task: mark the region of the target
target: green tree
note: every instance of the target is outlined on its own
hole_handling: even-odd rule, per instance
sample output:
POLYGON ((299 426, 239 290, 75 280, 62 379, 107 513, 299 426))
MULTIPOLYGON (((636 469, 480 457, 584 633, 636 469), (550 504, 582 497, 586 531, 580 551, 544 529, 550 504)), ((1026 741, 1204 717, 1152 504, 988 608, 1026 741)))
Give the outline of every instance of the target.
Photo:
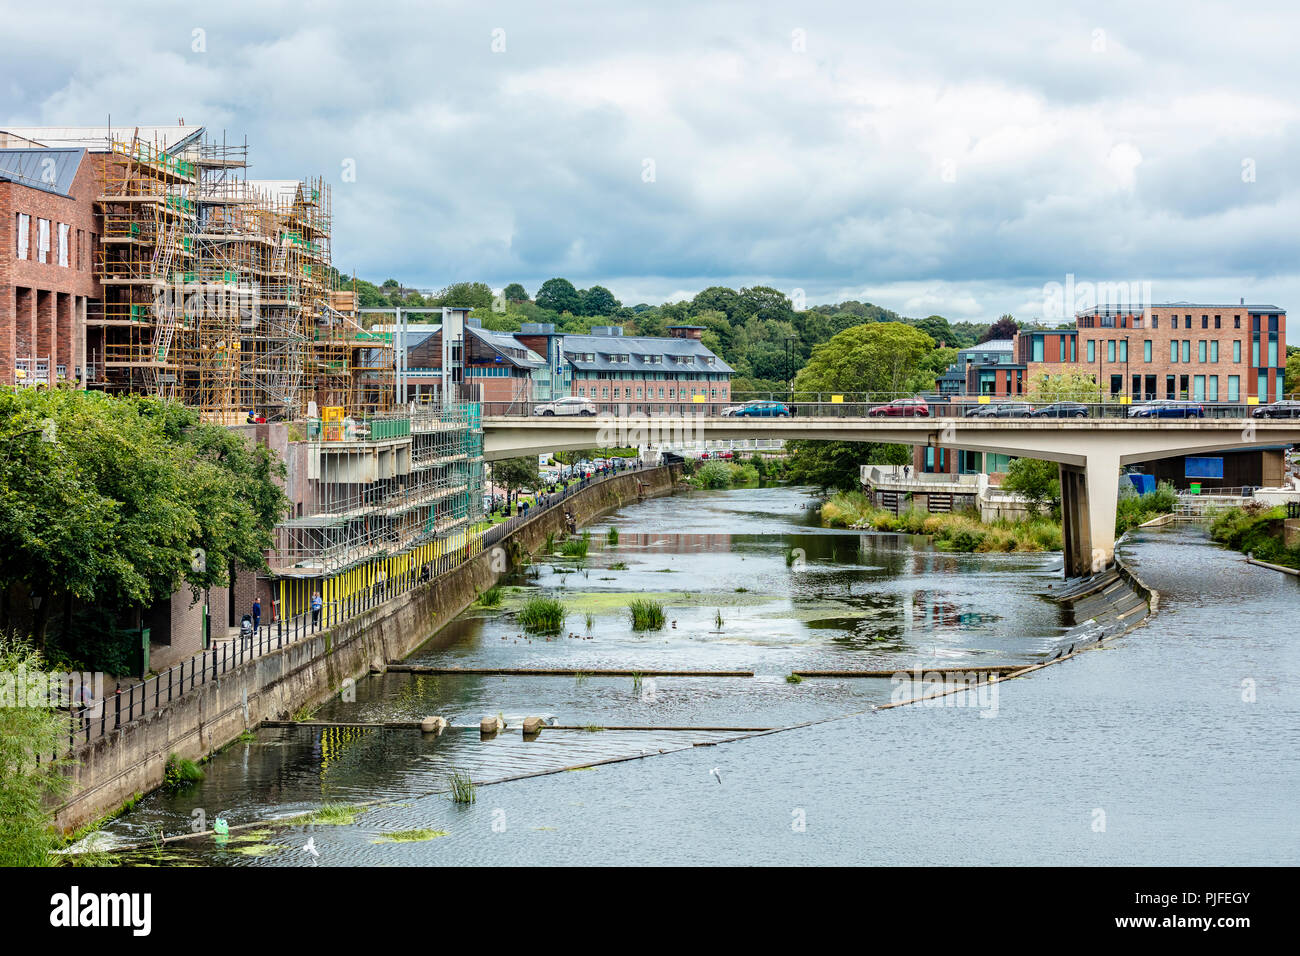
POLYGON ((553 278, 545 281, 539 290, 535 298, 536 303, 539 307, 551 310, 557 313, 568 312, 577 315, 581 313, 581 298, 578 291, 569 280, 562 278, 553 278))
POLYGON ((1037 373, 1031 377, 1027 394, 1030 401, 1036 404, 1049 404, 1062 401, 1093 402, 1098 401, 1098 388, 1094 374, 1082 372, 1066 372, 1058 374, 1037 373))
POLYGON ((493 305, 494 295, 491 288, 483 282, 456 282, 439 291, 432 301, 439 307, 458 307, 474 309, 479 308, 488 309, 493 305))
POLYGON ((1025 497, 1030 513, 1036 515, 1049 508, 1053 511, 1059 510, 1061 497, 1059 478, 1059 466, 1053 462, 1029 458, 1015 458, 1009 464, 1001 486, 1005 490, 1025 497))
POLYGON ((1019 327, 1014 317, 1009 314, 1004 314, 995 322, 991 324, 979 340, 980 343, 988 341, 1014 338, 1019 331, 1019 327))
POLYGON ((1285 373, 1284 390, 1287 395, 1294 397, 1300 396, 1300 347, 1294 346, 1288 346, 1285 373))
POLYGON ((787 475, 794 484, 815 485, 822 490, 857 490, 861 489, 860 466, 864 464, 899 465, 911 463, 911 446, 890 444, 832 441, 794 440, 786 443, 788 468, 787 475))
POLYGON ((534 489, 539 482, 539 464, 537 456, 526 456, 492 462, 492 478, 494 483, 506 489, 508 499, 517 498, 517 494, 520 489, 534 489))
POLYGON ((796 392, 867 393, 881 398, 933 388, 933 377, 922 361, 934 350, 934 341, 926 334, 908 325, 892 322, 852 326, 814 349, 807 365, 798 373, 794 384, 796 392))
POLYGON ((609 316, 622 305, 608 289, 602 286, 596 285, 580 292, 581 302, 580 307, 582 316, 609 316))
POLYGON ((520 283, 515 282, 506 285, 503 291, 503 296, 508 302, 517 303, 527 301, 529 297, 527 291, 520 283))
POLYGON ((36 706, 26 697, 29 687, 25 679, 44 671, 44 664, 29 644, 0 631, 0 867, 26 867, 51 865, 58 838, 45 807, 45 801, 66 791, 69 782, 62 772, 61 762, 51 760, 51 755, 67 746, 67 717, 51 707, 36 706), (21 706, 16 699, 3 700, 5 694, 24 694, 21 706))

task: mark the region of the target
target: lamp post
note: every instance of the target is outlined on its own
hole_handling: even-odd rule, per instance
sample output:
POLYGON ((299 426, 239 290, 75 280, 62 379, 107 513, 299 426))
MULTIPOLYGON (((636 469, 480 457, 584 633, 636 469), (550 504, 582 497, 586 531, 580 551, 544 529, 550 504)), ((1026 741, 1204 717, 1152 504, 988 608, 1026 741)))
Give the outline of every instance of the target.
POLYGON ((793 375, 792 362, 792 348, 795 336, 789 335, 785 337, 786 353, 786 374, 788 398, 788 402, 792 403, 792 397, 793 393, 792 388, 793 375))
POLYGON ((1124 340, 1125 380, 1125 390, 1128 397, 1128 404, 1132 404, 1132 395, 1130 369, 1129 363, 1130 359, 1129 352, 1129 336, 1125 335, 1124 340))

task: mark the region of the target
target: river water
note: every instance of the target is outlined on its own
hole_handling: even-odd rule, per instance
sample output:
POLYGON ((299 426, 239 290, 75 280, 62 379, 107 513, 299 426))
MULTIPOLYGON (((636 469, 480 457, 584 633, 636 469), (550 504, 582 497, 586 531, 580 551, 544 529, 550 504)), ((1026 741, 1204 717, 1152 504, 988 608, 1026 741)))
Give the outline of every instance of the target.
POLYGON ((958 695, 930 705, 872 711, 901 692, 890 679, 815 677, 788 683, 791 670, 896 669, 1035 661, 1054 654, 1074 620, 1049 594, 1060 578, 1060 555, 946 555, 922 539, 816 528, 808 489, 778 487, 675 495, 629 506, 594 523, 587 561, 544 559, 507 583, 502 607, 469 609, 409 659, 437 667, 753 671, 754 677, 581 677, 387 674, 358 681, 354 698, 327 702, 317 719, 361 723, 445 715, 453 726, 438 739, 409 730, 356 727, 263 729, 205 763, 206 778, 178 795, 154 793, 108 827, 126 840, 181 833, 221 815, 234 826, 310 810, 324 802, 372 804, 349 825, 278 826, 216 846, 210 837, 175 845, 170 861, 241 865, 469 864, 978 863, 1296 863, 1300 858, 1294 794, 1300 779, 1300 659, 1294 627, 1300 584, 1211 545, 1199 527, 1144 531, 1124 542, 1125 558, 1163 598, 1153 621, 1107 646, 980 695, 958 695), (549 640, 524 634, 514 612, 537 592, 557 597, 569 608, 564 632, 549 640), (668 621, 661 631, 634 632, 625 605, 636 596, 662 601, 668 621), (454 804, 443 791, 453 770, 479 782, 472 805, 454 804), (542 715, 556 725, 526 743, 516 729, 523 716, 542 715), (479 717, 500 713, 512 729, 490 740, 479 739, 479 717), (416 842, 388 842, 385 836, 419 828, 443 835, 416 842), (789 728, 761 736, 714 728, 789 728))

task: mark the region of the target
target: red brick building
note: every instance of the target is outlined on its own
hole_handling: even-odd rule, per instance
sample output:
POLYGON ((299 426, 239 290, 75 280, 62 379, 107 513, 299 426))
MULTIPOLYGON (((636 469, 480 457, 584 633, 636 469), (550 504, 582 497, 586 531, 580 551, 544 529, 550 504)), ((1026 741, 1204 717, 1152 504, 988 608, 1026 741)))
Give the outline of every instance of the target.
POLYGON ((99 184, 93 155, 83 148, 0 148, 0 385, 50 385, 81 380, 91 359, 86 353, 86 317, 102 300, 94 269, 99 230, 94 203, 99 184))

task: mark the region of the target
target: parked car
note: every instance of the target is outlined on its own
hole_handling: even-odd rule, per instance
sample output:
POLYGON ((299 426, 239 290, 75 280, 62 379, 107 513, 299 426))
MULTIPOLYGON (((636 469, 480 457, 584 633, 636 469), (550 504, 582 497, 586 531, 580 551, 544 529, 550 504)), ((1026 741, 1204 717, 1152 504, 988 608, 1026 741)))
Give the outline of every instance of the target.
POLYGON ((867 412, 868 416, 910 417, 929 417, 929 408, 924 398, 900 398, 872 408, 867 412))
POLYGON ((717 457, 728 460, 734 458, 734 453, 728 449, 717 454, 717 457))
POLYGON ((1086 404, 1072 401, 1061 401, 1037 408, 1030 413, 1032 417, 1065 418, 1082 418, 1089 417, 1090 411, 1086 404))
POLYGON ((753 400, 743 403, 724 407, 720 413, 723 417, 730 417, 734 416, 743 409, 753 405, 765 404, 765 400, 753 400))
POLYGON ((1138 418, 1204 418, 1205 414, 1203 406, 1195 402, 1176 400, 1157 400, 1134 406, 1129 410, 1129 417, 1138 418))
POLYGON ((1259 418, 1295 418, 1300 417, 1300 401, 1292 400, 1280 400, 1273 403, 1256 407, 1251 413, 1252 417, 1259 418))
POLYGON ((535 416, 553 416, 570 415, 593 416, 598 413, 595 404, 587 398, 576 396, 571 396, 558 399, 551 402, 537 404, 532 411, 535 416))
POLYGON ((987 404, 971 406, 965 413, 968 417, 994 417, 998 418, 1015 417, 1030 417, 1034 412, 1034 408, 1031 404, 1021 401, 1005 401, 1001 402, 991 402, 987 404))
POLYGON ((749 403, 734 412, 734 417, 789 417, 791 412, 788 406, 783 403, 768 401, 749 403))

